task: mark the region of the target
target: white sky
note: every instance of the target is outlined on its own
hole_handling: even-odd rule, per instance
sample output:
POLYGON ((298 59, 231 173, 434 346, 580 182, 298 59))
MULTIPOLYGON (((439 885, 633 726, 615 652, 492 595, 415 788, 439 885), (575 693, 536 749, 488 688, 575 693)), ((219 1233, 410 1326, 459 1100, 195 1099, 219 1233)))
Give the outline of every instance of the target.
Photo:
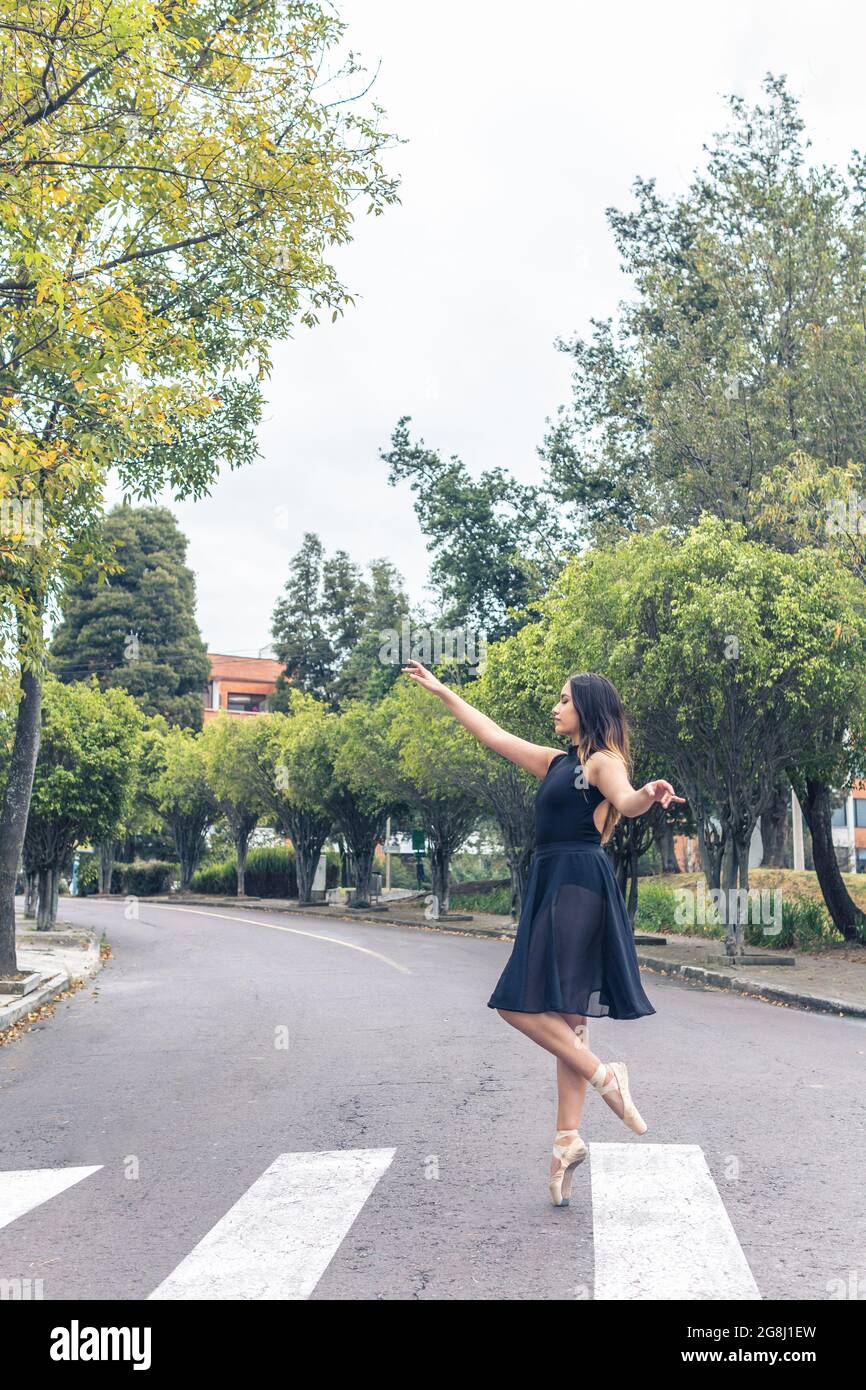
POLYGON ((353 244, 333 252, 333 261, 357 303, 344 316, 276 345, 257 465, 222 476, 208 500, 171 505, 190 541, 188 561, 197 574, 199 624, 210 650, 253 655, 270 641, 271 613, 305 529, 319 532, 327 553, 344 547, 359 564, 387 555, 403 573, 412 598, 421 598, 429 566, 407 487, 389 488, 380 456, 400 415, 412 415, 411 432, 445 455, 459 454, 473 472, 500 463, 525 481, 540 478, 544 423, 569 396, 570 358, 554 349, 554 338, 588 333, 590 317, 608 317, 626 293, 604 208, 629 206, 634 176, 656 177, 663 197, 687 186, 705 141, 726 122, 725 92, 757 100, 765 72, 785 73, 802 106, 815 160, 845 164, 852 149, 866 146, 862 68, 866 39, 864 11, 853 3, 789 4, 736 0, 714 7, 668 1, 592 5, 540 0, 533 5, 487 0, 440 0, 434 8, 391 0, 351 0, 340 7, 350 26, 346 41, 372 72, 381 64, 373 92, 386 112, 385 127, 409 139, 386 156, 389 171, 401 175, 400 203, 377 218, 359 215, 353 244), (287 506, 288 528, 276 521, 287 506))

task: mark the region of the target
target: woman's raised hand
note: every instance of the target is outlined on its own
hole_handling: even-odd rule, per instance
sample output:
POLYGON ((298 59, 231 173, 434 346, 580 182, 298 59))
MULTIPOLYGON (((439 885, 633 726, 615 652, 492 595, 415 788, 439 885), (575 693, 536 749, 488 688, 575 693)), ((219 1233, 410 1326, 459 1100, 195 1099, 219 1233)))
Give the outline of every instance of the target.
POLYGON ((674 789, 670 783, 662 779, 656 779, 645 784, 643 790, 647 791, 655 801, 666 807, 672 802, 684 803, 686 799, 675 794, 674 789))
POLYGON ((441 681, 418 661, 408 658, 408 665, 401 668, 403 673, 408 675, 424 688, 434 693, 438 693, 446 689, 441 681))

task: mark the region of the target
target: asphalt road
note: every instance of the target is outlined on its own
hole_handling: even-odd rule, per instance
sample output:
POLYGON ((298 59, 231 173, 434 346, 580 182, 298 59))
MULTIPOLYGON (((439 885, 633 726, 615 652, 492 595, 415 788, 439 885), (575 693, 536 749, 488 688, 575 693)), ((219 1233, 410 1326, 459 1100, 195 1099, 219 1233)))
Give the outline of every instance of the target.
POLYGON ((866 1024, 773 1005, 642 973, 657 1014, 638 1021, 590 1020, 589 1043, 602 1058, 627 1060, 634 1099, 650 1127, 645 1137, 632 1136, 591 1089, 580 1128, 591 1155, 576 1172, 571 1206, 555 1210, 546 1192, 554 1123, 555 1060, 485 1006, 510 950, 509 943, 404 927, 249 911, 140 905, 140 920, 124 920, 123 904, 63 900, 63 919, 104 928, 115 957, 52 1017, 0 1051, 0 1280, 38 1279, 44 1299, 249 1298, 496 1300, 714 1298, 780 1300, 866 1297, 866 1024))

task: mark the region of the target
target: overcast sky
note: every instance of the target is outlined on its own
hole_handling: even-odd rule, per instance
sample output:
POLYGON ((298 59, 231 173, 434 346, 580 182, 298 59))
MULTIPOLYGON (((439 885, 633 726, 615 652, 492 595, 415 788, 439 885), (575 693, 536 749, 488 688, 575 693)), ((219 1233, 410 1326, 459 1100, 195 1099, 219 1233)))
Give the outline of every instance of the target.
POLYGON ((607 317, 628 292, 604 214, 607 207, 629 207, 634 177, 655 177, 665 198, 686 186, 712 132, 727 123, 723 95, 731 91, 755 101, 765 72, 785 73, 802 106, 815 160, 845 164, 852 148, 866 148, 862 68, 866 31, 862 8, 851 3, 669 3, 581 4, 544 0, 531 5, 489 0, 441 0, 433 8, 394 0, 352 0, 339 8, 349 23, 347 42, 377 76, 373 91, 386 112, 385 125, 409 141, 388 152, 387 167, 401 177, 400 203, 377 218, 360 215, 351 246, 337 248, 332 260, 357 302, 337 323, 297 329, 294 338, 275 345, 258 464, 221 477, 208 500, 171 505, 190 541, 188 560, 197 575, 199 625, 212 651, 254 655, 270 642, 271 612, 305 530, 318 531, 328 554, 342 547, 360 564, 387 555, 402 572, 412 598, 421 599, 429 565, 407 487, 389 488, 380 456, 400 415, 412 415, 411 431, 445 455, 459 454, 472 471, 501 464, 526 482, 540 477, 545 422, 569 396, 570 358, 554 348, 554 339, 588 333, 590 317, 607 317))

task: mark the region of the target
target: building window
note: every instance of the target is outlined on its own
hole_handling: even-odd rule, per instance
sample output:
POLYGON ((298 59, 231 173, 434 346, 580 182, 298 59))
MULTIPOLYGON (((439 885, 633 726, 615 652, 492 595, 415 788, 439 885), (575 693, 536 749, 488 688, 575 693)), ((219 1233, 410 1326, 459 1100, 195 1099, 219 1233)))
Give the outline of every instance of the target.
POLYGON ((856 854, 856 872, 861 873, 866 872, 866 848, 858 848, 856 854))
POLYGON ((846 808, 844 804, 836 808, 832 811, 831 824, 833 828, 843 828, 847 827, 846 808))
POLYGON ((260 713, 265 712, 267 705, 267 696, 260 694, 238 693, 229 692, 227 698, 227 707, 229 711, 253 713, 260 713))
POLYGON ((856 827, 861 828, 866 828, 866 798, 858 797, 854 796, 854 822, 856 827))

